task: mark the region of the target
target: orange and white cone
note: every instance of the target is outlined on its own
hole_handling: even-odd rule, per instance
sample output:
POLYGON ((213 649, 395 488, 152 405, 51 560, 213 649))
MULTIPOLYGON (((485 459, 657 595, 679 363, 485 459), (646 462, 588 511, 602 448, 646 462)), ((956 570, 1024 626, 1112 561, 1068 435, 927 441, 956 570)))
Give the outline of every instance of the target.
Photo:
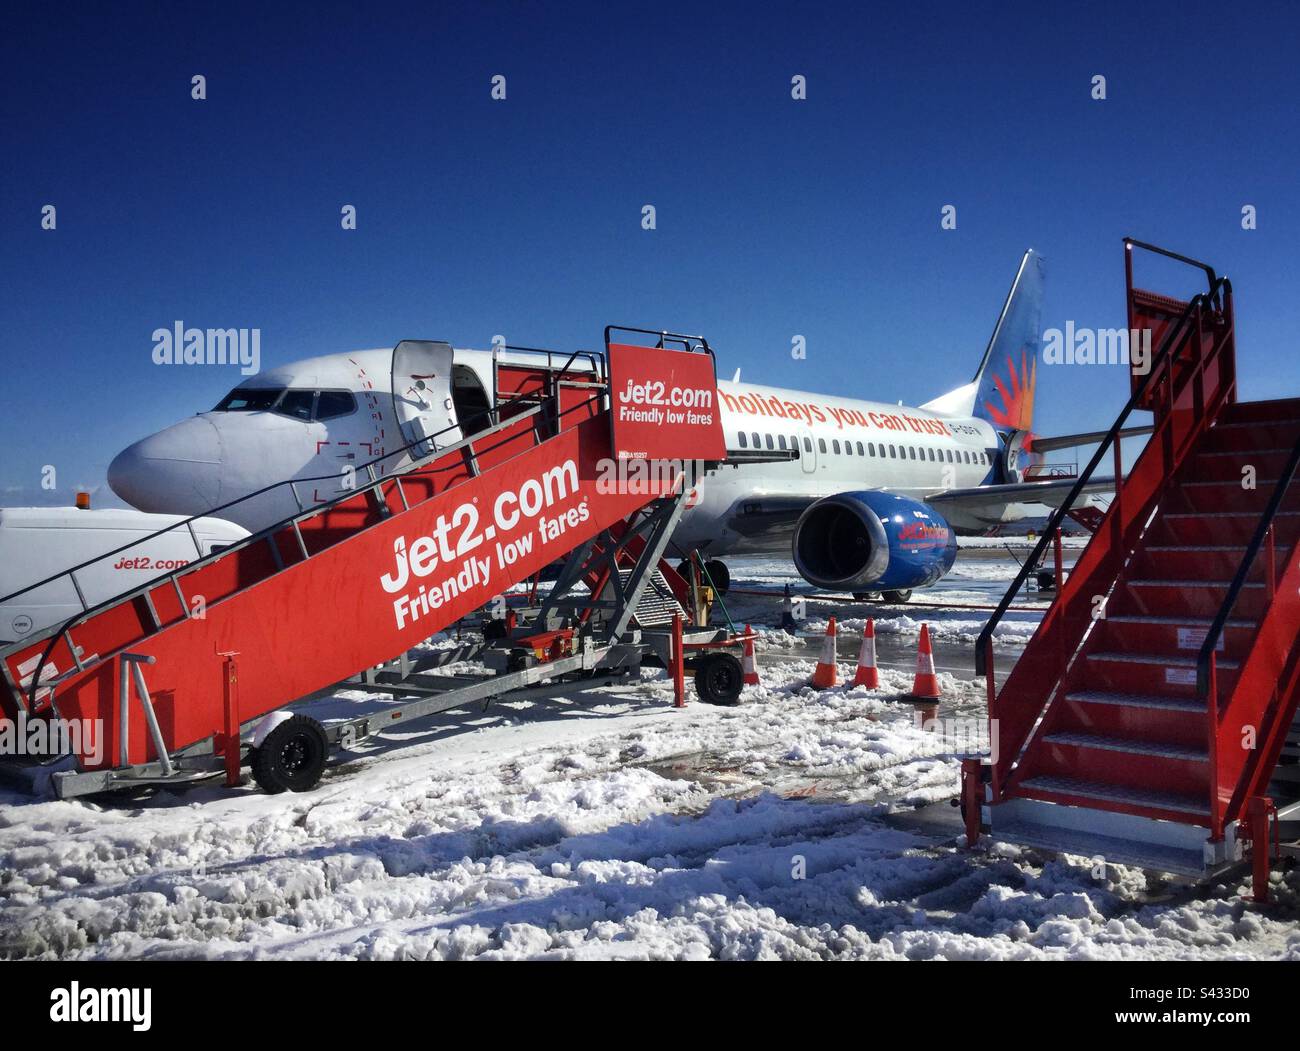
POLYGON ((866 687, 872 689, 879 688, 879 676, 876 661, 874 622, 874 618, 868 618, 864 627, 856 674, 853 685, 866 687))
POLYGON ((928 625, 923 623, 919 640, 916 672, 913 686, 909 699, 919 705, 918 720, 922 725, 937 718, 938 714, 938 702, 941 692, 935 671, 933 654, 928 625))
POLYGON ((745 628, 746 637, 743 650, 742 664, 744 685, 761 685, 757 669, 752 628, 748 623, 745 628))
POLYGON ((836 644, 837 632, 835 616, 830 617, 821 655, 810 684, 815 688, 820 689, 835 687, 838 683, 838 670, 836 660, 836 644))

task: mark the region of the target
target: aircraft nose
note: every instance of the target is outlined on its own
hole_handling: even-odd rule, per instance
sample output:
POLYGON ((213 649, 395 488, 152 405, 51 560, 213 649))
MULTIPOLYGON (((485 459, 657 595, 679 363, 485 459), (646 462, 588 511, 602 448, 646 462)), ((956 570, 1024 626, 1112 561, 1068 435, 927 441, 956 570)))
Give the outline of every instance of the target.
POLYGON ((196 416, 160 431, 126 448, 113 459, 108 468, 108 481, 112 491, 133 507, 148 512, 194 515, 211 509, 219 503, 221 452, 220 434, 215 425, 203 416, 196 416))

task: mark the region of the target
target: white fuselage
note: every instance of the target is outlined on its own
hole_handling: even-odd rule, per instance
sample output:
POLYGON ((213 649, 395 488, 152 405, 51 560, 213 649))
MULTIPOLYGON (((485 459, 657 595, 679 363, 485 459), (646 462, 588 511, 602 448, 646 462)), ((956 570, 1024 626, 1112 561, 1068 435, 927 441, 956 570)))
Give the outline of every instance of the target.
MULTIPOLYGON (((366 480, 365 474, 347 475, 374 460, 380 475, 401 465, 412 432, 395 416, 391 349, 330 355, 263 372, 240 383, 237 391, 263 392, 272 402, 271 408, 226 408, 198 414, 128 447, 110 465, 109 481, 116 493, 139 510, 180 514, 213 513, 254 531, 294 513, 298 500, 307 506, 338 497, 366 480), (249 500, 246 495, 288 478, 297 484, 249 500)), ((748 454, 800 449, 796 460, 729 464, 705 477, 673 540, 680 551, 694 547, 713 556, 732 551, 788 550, 794 522, 789 514, 771 516, 769 508, 848 491, 880 488, 918 498, 947 489, 978 486, 993 474, 1000 440, 991 425, 977 418, 946 416, 922 409, 725 381, 718 384, 727 448, 748 454)), ((494 359, 491 351, 454 350, 453 385, 424 392, 432 424, 445 427, 448 418, 464 423, 475 407, 494 397, 494 359)), ((440 447, 460 437, 455 431, 438 438, 440 447)), ((978 528, 980 524, 952 523, 959 528, 978 528)))
POLYGON ((881 489, 920 499, 942 490, 980 485, 992 474, 1000 440, 991 425, 978 418, 952 418, 922 409, 735 382, 719 382, 723 424, 729 450, 779 453, 799 444, 799 458, 783 462, 727 464, 705 478, 673 541, 715 555, 733 551, 789 551, 791 515, 774 515, 771 529, 763 524, 767 509, 854 490, 881 489), (746 504, 758 505, 752 514, 746 514, 746 504), (747 517, 755 520, 753 529, 745 528, 747 517))

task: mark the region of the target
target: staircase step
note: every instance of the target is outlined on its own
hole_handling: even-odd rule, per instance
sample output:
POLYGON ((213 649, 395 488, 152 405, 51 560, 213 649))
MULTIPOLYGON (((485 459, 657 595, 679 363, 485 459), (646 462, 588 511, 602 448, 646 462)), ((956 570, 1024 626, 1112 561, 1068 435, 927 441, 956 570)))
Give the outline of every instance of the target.
MULTIPOLYGON (((1117 690, 1123 689, 1146 694, 1173 694, 1194 696, 1196 688, 1197 655, 1189 653, 1153 653, 1110 651, 1087 652, 1083 666, 1078 669, 1076 681, 1082 685, 1117 690)), ((1220 689, 1227 692, 1234 684, 1241 668, 1238 660, 1224 656, 1217 659, 1216 668, 1220 689)))
POLYGON ((1082 690, 1069 692, 1065 700, 1083 704, 1113 705, 1121 707, 1204 714, 1205 706, 1198 702, 1180 698, 1151 695, 1143 695, 1103 691, 1082 690))
POLYGON ((1062 853, 1089 859, 1101 857, 1109 864, 1118 864, 1200 878, 1205 875, 1204 851, 1138 840, 1125 839, 1095 834, 1076 829, 1019 821, 997 822, 994 828, 997 840, 1025 847, 1062 853))
MULTIPOLYGON (((1159 579, 1184 577, 1189 574, 1201 574, 1232 579, 1240 568, 1247 551, 1246 545, 1216 544, 1182 545, 1151 544, 1145 546, 1138 552, 1135 575, 1159 579)), ((1262 547, 1252 560, 1248 579, 1263 580, 1268 566, 1267 550, 1262 547)), ((1274 544, 1275 569, 1279 571, 1291 546, 1274 544)))
MULTIPOLYGON (((1055 710, 1048 732, 1082 734, 1119 740, 1166 743, 1182 749, 1201 751, 1205 750, 1208 727, 1208 705, 1190 691, 1181 696, 1131 692, 1131 685, 1126 681, 1123 687, 1108 690, 1081 688, 1068 690, 1055 710)), ((1134 776, 1145 775, 1148 771, 1137 769, 1134 776)), ((1045 767, 1038 772, 1048 772, 1045 767)))
MULTIPOLYGON (((1257 476, 1255 488, 1243 489, 1240 480, 1209 480, 1185 481, 1173 487, 1171 506, 1194 512, 1213 512, 1222 507, 1231 506, 1260 514, 1267 507, 1279 478, 1257 476)), ((1300 510, 1300 487, 1293 485, 1286 490, 1280 506, 1287 510, 1300 510)))
POLYGON ((1208 451, 1251 451, 1281 447, 1293 447, 1300 434, 1300 422, 1288 420, 1268 420, 1241 422, 1221 422, 1213 426, 1202 441, 1201 449, 1208 451))
MULTIPOLYGON (((1192 616, 1211 617, 1217 615, 1230 585, 1230 579, 1162 579, 1143 577, 1122 582, 1123 590, 1118 601, 1113 599, 1109 607, 1115 613, 1137 613, 1167 616, 1192 616)), ((1267 593, 1264 584, 1258 581, 1246 581, 1231 615, 1238 620, 1259 617, 1267 603, 1267 593)))
POLYGON ((1208 751, 1174 743, 1147 741, 1076 732, 1057 732, 1044 737, 1050 743, 1079 748, 1086 748, 1194 762, 1208 762, 1208 751))
POLYGON ((1300 398, 1282 398, 1235 402, 1224 407, 1220 419, 1222 424, 1245 424, 1269 421, 1291 422, 1300 420, 1300 398))
MULTIPOLYGON (((1246 544, 1252 539, 1259 521, 1259 513, 1244 511, 1188 512, 1183 511, 1168 511, 1160 514, 1157 529, 1152 533, 1170 544, 1221 543, 1246 544)), ((1275 528, 1279 542, 1291 543, 1300 533, 1300 511, 1281 511, 1275 520, 1275 528)))
POLYGON ((1214 450, 1200 451, 1187 461, 1184 472, 1194 476, 1196 480, 1222 480, 1240 483, 1243 477, 1243 467, 1253 467, 1257 478, 1263 475, 1280 476, 1293 451, 1293 446, 1275 448, 1247 450, 1214 450))
MULTIPOLYGON (((1108 651, 1087 654, 1089 660, 1115 661, 1157 666, 1193 668, 1197 667, 1197 657, 1191 656, 1163 654, 1114 652, 1108 651)), ((1216 662, 1219 669, 1234 669, 1239 667, 1239 661, 1227 658, 1221 658, 1216 662)))
MULTIPOLYGON (((1115 613, 1107 616, 1097 627, 1097 648, 1116 651, 1179 654, 1198 653, 1206 640, 1212 621, 1211 617, 1115 613)), ((1235 658, 1245 657, 1256 629, 1256 622, 1243 618, 1232 618, 1226 622, 1218 643, 1218 653, 1235 658)))
POLYGON ((1208 801, 1195 796, 1130 788, 1063 777, 1039 776, 1021 783, 1016 790, 1033 793, 1037 796, 1058 797, 1058 801, 1065 801, 1063 797, 1070 797, 1076 800, 1088 800, 1098 804, 1114 804, 1150 810, 1181 814, 1199 818, 1209 818, 1208 801))

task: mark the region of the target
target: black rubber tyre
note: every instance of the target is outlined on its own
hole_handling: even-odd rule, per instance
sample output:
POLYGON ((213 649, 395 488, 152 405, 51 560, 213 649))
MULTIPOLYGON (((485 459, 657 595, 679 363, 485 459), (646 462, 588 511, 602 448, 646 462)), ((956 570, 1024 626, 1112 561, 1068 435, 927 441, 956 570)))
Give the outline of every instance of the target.
POLYGON ((254 750, 251 759, 252 774, 258 785, 269 794, 276 794, 286 791, 303 792, 315 787, 322 775, 328 754, 328 743, 324 729, 315 719, 304 715, 295 715, 273 728, 260 747, 254 750))
POLYGON ((718 560, 711 560, 706 562, 704 567, 714 587, 722 594, 729 592, 731 580, 729 570, 725 563, 718 560))
POLYGON ((676 570, 677 572, 689 586, 691 569, 689 561, 683 561, 677 565, 676 570))
POLYGON ((885 602, 892 603, 906 603, 912 598, 912 590, 908 589, 886 591, 882 593, 882 597, 885 602))
POLYGON ((853 592, 854 599, 858 601, 879 601, 880 597, 879 593, 873 592, 853 592))
POLYGON ((743 685, 743 669, 740 660, 730 653, 716 651, 707 654, 697 661, 694 677, 695 687, 700 699, 705 703, 727 706, 735 705, 739 699, 743 685))

